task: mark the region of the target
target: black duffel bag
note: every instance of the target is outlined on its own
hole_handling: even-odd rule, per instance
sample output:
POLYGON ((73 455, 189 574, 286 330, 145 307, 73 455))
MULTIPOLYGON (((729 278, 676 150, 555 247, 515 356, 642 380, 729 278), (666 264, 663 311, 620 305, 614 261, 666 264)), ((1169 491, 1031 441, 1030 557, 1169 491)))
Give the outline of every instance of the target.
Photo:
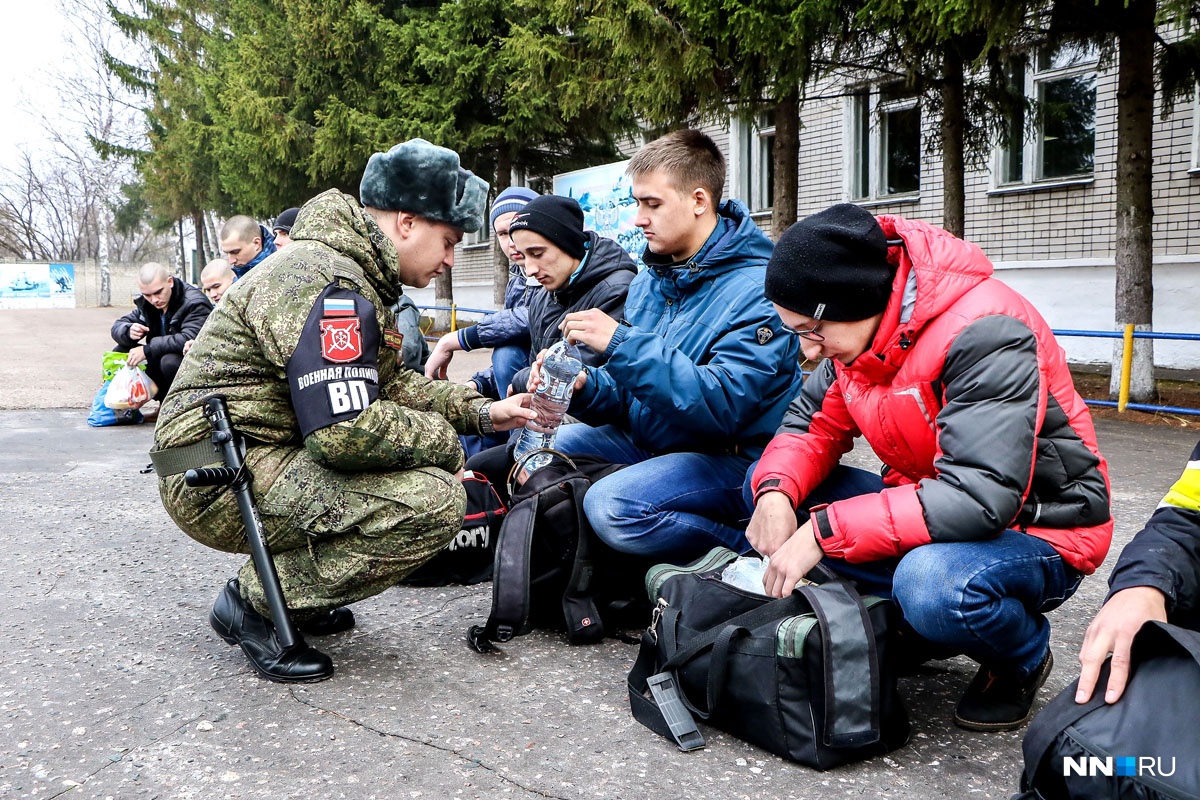
POLYGON ((463 474, 461 482, 466 494, 466 508, 461 530, 442 550, 399 582, 403 585, 429 587, 453 584, 468 585, 490 580, 492 576, 497 537, 507 509, 489 479, 484 475, 467 470, 463 474))
POLYGON ((689 750, 705 746, 694 718, 790 760, 821 770, 888 752, 907 743, 910 728, 907 713, 896 689, 896 669, 889 655, 889 633, 894 624, 895 604, 873 596, 863 600, 850 584, 818 569, 809 574, 823 583, 802 585, 789 598, 775 599, 742 590, 721 581, 721 572, 738 557, 733 551, 719 547, 688 567, 659 566, 646 575, 647 590, 655 609, 651 626, 643 635, 638 660, 627 678, 631 709, 641 723, 689 750))

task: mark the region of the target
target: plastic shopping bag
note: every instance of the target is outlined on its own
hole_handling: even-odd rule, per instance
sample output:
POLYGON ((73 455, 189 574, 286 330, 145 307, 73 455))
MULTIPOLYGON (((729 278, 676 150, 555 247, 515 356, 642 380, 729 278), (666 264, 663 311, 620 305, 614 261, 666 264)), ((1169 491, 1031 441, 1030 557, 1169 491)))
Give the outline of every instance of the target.
POLYGON ((151 399, 156 392, 156 388, 152 380, 141 370, 134 367, 124 366, 114 376, 105 395, 104 403, 108 408, 116 410, 135 409, 139 408, 151 399))

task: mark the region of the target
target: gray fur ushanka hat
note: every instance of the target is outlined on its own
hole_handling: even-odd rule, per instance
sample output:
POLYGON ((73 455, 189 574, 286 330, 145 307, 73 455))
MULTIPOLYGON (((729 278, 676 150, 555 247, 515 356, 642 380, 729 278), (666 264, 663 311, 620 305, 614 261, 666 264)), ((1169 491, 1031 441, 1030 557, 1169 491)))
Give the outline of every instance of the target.
POLYGON ((468 232, 478 231, 482 227, 487 201, 488 183, 461 166, 458 154, 452 150, 435 145, 423 139, 417 138, 394 146, 385 153, 376 153, 370 157, 360 184, 360 199, 363 205, 390 211, 404 211, 431 220, 444 223, 468 232))

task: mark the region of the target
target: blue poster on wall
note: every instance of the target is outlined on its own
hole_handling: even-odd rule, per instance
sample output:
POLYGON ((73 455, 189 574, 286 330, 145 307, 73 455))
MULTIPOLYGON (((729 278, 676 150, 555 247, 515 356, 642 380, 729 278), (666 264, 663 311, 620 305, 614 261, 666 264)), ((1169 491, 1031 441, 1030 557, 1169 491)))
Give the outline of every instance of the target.
POLYGON ((74 276, 74 265, 67 263, 47 263, 19 262, 0 264, 0 308, 7 309, 75 307, 74 276))
POLYGON ((642 230, 634 225, 636 205, 632 192, 632 183, 625 173, 628 160, 557 175, 553 179, 553 194, 574 198, 584 211, 584 228, 615 240, 642 266, 640 258, 646 244, 642 230))

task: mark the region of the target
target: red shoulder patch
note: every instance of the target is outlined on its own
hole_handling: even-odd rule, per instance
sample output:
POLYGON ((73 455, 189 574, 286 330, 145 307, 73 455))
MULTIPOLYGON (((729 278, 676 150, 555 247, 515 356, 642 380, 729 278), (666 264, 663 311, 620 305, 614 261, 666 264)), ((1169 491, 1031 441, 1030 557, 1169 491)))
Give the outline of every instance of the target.
POLYGON ((359 327, 359 319, 355 317, 347 318, 323 318, 320 323, 322 351, 324 359, 336 363, 346 363, 358 360, 362 357, 362 339, 359 327))

